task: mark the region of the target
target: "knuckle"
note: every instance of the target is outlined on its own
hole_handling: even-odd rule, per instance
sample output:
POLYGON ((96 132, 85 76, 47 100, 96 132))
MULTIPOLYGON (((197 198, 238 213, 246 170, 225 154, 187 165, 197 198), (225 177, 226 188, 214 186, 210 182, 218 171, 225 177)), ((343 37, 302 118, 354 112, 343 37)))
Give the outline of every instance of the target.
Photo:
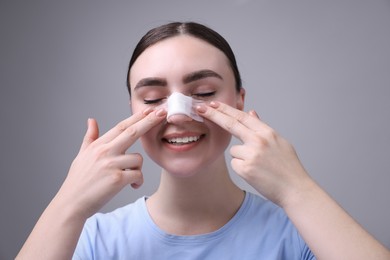
POLYGON ((138 132, 136 128, 134 127, 129 127, 125 129, 126 134, 130 137, 136 137, 138 132))
POLYGON ((216 117, 216 110, 214 109, 207 109, 205 115, 210 118, 212 118, 216 117))
POLYGON ((135 181, 142 180, 143 178, 142 172, 139 170, 134 170, 132 176, 133 174, 133 179, 132 177, 133 181, 135 181))
POLYGON ((250 163, 246 163, 242 165, 242 167, 241 171, 243 176, 245 176, 246 179, 250 180, 254 178, 253 174, 254 172, 253 165, 250 164, 250 163))
POLYGON ((261 146, 259 147, 268 147, 270 144, 267 138, 264 136, 260 134, 256 134, 254 138, 255 138, 255 142, 261 146))
POLYGON ((93 150, 92 154, 93 156, 96 160, 99 160, 106 157, 109 152, 109 147, 106 145, 102 145, 97 147, 93 150))
POLYGON ((140 131, 151 128, 157 123, 159 118, 155 116, 155 113, 152 113, 148 115, 141 121, 140 122, 140 131))
POLYGON ((122 132, 126 130, 128 126, 127 125, 124 121, 120 122, 114 127, 118 130, 116 131, 122 132))
POLYGON ((158 117, 155 116, 155 113, 151 113, 147 115, 145 119, 148 124, 153 124, 156 120, 158 117))
POLYGON ((265 130, 265 138, 268 140, 273 141, 277 139, 277 135, 276 131, 270 128, 270 129, 265 130))
POLYGON ((225 124, 225 128, 229 131, 230 131, 235 128, 238 122, 236 119, 230 119, 226 121, 225 124))
POLYGON ((103 167, 109 169, 113 169, 117 168, 115 164, 114 160, 110 159, 112 158, 107 158, 105 159, 104 159, 102 163, 103 167))
POLYGON ((131 170, 128 174, 127 183, 133 185, 133 184, 137 185, 141 185, 143 182, 143 175, 141 171, 142 170, 131 170))
POLYGON ((255 136, 254 137, 256 143, 263 147, 267 147, 271 146, 271 144, 276 142, 278 139, 278 135, 275 130, 271 129, 267 129, 260 131, 256 132, 255 136))
POLYGON ((237 121, 243 123, 245 123, 246 122, 248 118, 247 114, 243 113, 237 113, 236 117, 235 115, 237 121))
POLYGON ((94 137, 93 139, 90 135, 86 134, 83 139, 83 143, 85 143, 89 144, 93 142, 94 141, 94 137))
POLYGON ((111 184, 113 185, 117 185, 122 183, 124 178, 124 174, 123 174, 122 170, 116 170, 110 175, 111 179, 111 184))
POLYGON ((134 156, 137 163, 137 164, 141 166, 143 163, 143 159, 142 155, 138 153, 134 153, 133 156, 134 156))

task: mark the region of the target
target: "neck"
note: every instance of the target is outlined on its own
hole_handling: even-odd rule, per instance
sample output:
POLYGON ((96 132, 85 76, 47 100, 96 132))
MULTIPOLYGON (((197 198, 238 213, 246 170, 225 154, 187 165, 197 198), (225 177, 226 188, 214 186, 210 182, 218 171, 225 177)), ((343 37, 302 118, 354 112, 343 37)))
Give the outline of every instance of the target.
POLYGON ((207 233, 216 230, 225 224, 232 218, 239 208, 244 198, 244 192, 233 183, 228 172, 225 161, 223 156, 212 165, 191 177, 177 177, 163 170, 160 185, 156 193, 148 199, 147 204, 150 215, 158 226, 169 233, 174 234, 194 234, 207 233))

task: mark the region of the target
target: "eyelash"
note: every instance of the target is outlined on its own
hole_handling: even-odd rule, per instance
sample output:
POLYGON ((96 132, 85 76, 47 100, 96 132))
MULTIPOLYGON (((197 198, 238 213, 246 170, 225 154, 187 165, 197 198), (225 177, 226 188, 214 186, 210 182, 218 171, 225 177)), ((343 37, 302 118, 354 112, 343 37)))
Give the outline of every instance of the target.
POLYGON ((213 96, 215 95, 215 91, 213 91, 211 92, 200 93, 194 94, 192 95, 199 98, 204 98, 213 96))
POLYGON ((163 98, 159 98, 161 99, 146 100, 144 100, 144 104, 150 105, 157 104, 163 100, 163 98))
MULTIPOLYGON (((197 98, 205 98, 210 97, 215 95, 215 91, 212 92, 201 93, 197 93, 192 95, 196 97, 197 98)), ((151 105, 160 103, 164 98, 158 98, 160 99, 144 100, 144 104, 151 105)))

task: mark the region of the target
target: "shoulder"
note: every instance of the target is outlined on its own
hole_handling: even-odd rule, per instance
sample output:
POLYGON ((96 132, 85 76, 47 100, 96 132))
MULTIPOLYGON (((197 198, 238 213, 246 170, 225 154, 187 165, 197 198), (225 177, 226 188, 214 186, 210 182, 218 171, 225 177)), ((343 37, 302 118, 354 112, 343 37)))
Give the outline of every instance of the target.
POLYGON ((89 218, 86 222, 84 226, 84 230, 89 233, 101 233, 105 234, 114 233, 118 230, 128 229, 132 227, 130 226, 137 225, 138 220, 143 219, 143 209, 144 205, 145 197, 141 197, 134 202, 122 207, 116 209, 110 212, 104 213, 97 213, 89 218))
POLYGON ((272 202, 256 194, 248 193, 243 206, 243 212, 240 221, 241 228, 254 236, 259 238, 262 237, 266 240, 270 240, 275 239, 275 243, 281 239, 296 239, 297 232, 294 226, 282 208, 281 208, 272 202))
POLYGON ((264 198, 257 194, 251 193, 247 193, 246 205, 248 213, 246 214, 250 214, 259 217, 263 217, 268 220, 269 219, 274 219, 280 221, 288 221, 288 218, 283 209, 278 206, 272 202, 264 198))
POLYGON ((235 217, 236 227, 237 227, 244 232, 247 232, 257 237, 260 233, 265 237, 269 236, 269 233, 279 236, 284 233, 288 230, 294 234, 294 228, 289 219, 282 208, 279 207, 270 201, 264 198, 259 195, 253 193, 247 192, 243 203, 240 209, 237 213, 235 217))
POLYGON ((98 213, 89 218, 86 222, 84 226, 77 245, 73 259, 117 259, 124 251, 128 246, 126 243, 130 240, 137 241, 134 237, 138 236, 142 230, 145 232, 143 228, 145 221, 145 196, 132 203, 108 213, 98 213))
POLYGON ((250 193, 248 195, 247 209, 246 218, 246 222, 251 222, 257 225, 262 232, 266 232, 267 231, 271 233, 278 234, 276 233, 283 234, 289 233, 292 235, 298 232, 295 227, 292 223, 283 209, 277 205, 270 201, 256 194, 250 193))
POLYGON ((246 201, 246 211, 240 222, 240 228, 245 234, 245 241, 250 237, 253 242, 259 246, 257 247, 268 252, 273 252, 278 255, 282 255, 299 256, 303 259, 312 259, 313 256, 297 230, 286 214, 284 210, 272 202, 256 194, 248 193, 246 201))

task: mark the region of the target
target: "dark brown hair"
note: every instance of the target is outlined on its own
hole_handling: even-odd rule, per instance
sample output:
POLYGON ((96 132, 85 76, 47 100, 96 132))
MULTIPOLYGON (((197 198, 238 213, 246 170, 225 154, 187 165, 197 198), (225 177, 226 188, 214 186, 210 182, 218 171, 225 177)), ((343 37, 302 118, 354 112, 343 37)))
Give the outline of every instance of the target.
POLYGON ((129 78, 131 68, 138 57, 149 47, 158 42, 168 38, 184 34, 192 36, 205 41, 222 51, 228 59, 234 75, 236 83, 236 90, 239 91, 242 86, 241 78, 233 51, 228 43, 219 33, 204 25, 193 22, 172 22, 152 29, 145 34, 138 43, 135 48, 129 63, 127 78, 127 86, 130 96, 131 94, 131 90, 129 78))

